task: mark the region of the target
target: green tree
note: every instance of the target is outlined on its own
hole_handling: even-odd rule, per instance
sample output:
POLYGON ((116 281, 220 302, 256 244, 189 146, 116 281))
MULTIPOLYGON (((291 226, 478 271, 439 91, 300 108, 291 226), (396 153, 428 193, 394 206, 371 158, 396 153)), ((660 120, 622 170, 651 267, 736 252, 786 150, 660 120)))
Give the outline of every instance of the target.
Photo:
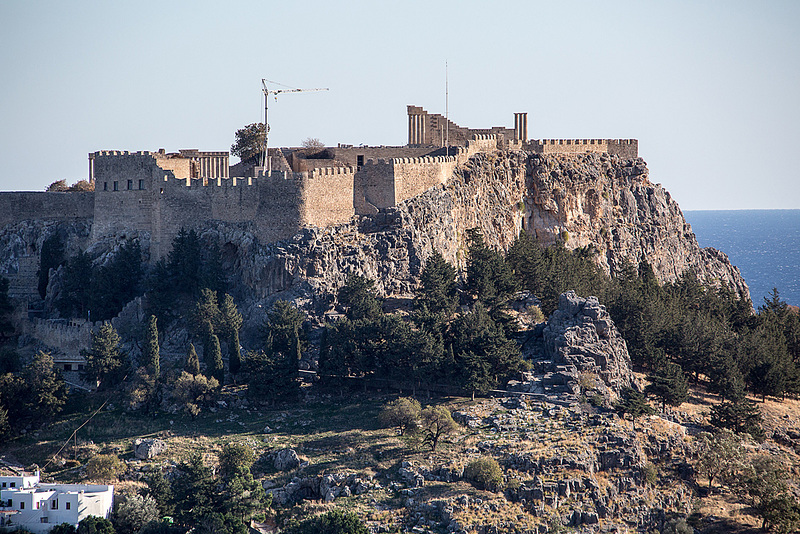
POLYGON ((421 410, 420 404, 416 399, 408 397, 401 397, 401 398, 391 401, 384 406, 379 415, 379 420, 382 425, 388 427, 396 427, 402 437, 407 431, 412 433, 416 430, 421 410))
POLYGON ((492 491, 496 491, 502 487, 503 483, 503 472, 497 461, 493 458, 489 457, 482 457, 471 461, 467 465, 464 470, 464 478, 470 481, 480 489, 484 489, 492 491))
POLYGON ((277 300, 267 314, 267 319, 262 329, 265 351, 282 353, 287 356, 291 356, 299 360, 304 342, 304 333, 302 327, 306 319, 305 314, 288 301, 277 300))
POLYGON ((265 123, 252 123, 240 129, 235 132, 235 141, 232 145, 230 150, 231 154, 238 157, 243 161, 249 162, 257 164, 265 149, 265 123))
POLYGON ((622 393, 622 397, 616 406, 616 409, 623 417, 627 414, 631 416, 633 424, 633 429, 635 432, 635 423, 636 419, 643 415, 652 415, 654 410, 647 401, 645 395, 631 388, 625 388, 622 393))
POLYGON ((97 454, 90 459, 86 465, 86 475, 91 481, 109 482, 115 480, 119 474, 125 470, 125 466, 117 456, 113 454, 97 454))
POLYGON ((38 293, 43 300, 46 296, 46 292, 49 281, 49 273, 50 269, 56 269, 65 261, 65 255, 64 244, 60 235, 56 232, 49 235, 42 243, 40 253, 40 264, 38 272, 38 293))
POLYGON ((502 255, 487 246, 479 229, 473 228, 467 231, 468 241, 466 280, 465 291, 475 297, 490 309, 501 307, 514 292, 519 288, 511 268, 502 255))
POLYGON ((161 470, 155 470, 150 476, 145 479, 147 486, 146 494, 154 500, 158 506, 160 516, 170 516, 173 512, 173 498, 172 489, 169 482, 166 478, 161 470))
POLYGON ((287 534, 368 534, 368 529, 355 513, 351 512, 345 512, 340 509, 334 509, 323 514, 309 518, 298 524, 291 526, 286 530, 287 534))
POLYGON ((188 525, 198 524, 200 518, 214 511, 215 503, 218 493, 211 468, 206 466, 200 453, 194 453, 179 464, 179 476, 172 481, 172 491, 174 498, 176 519, 178 523, 188 525))
POLYGON ((645 390, 648 395, 653 395, 661 400, 662 408, 663 413, 667 404, 676 408, 688 399, 688 382, 684 373, 680 366, 672 362, 663 362, 649 378, 651 382, 645 390))
POLYGON ((748 496, 751 504, 757 515, 762 518, 762 530, 772 527, 781 532, 796 532, 796 528, 800 519, 800 504, 788 490, 787 482, 788 474, 783 465, 773 457, 765 455, 759 455, 747 466, 739 481, 740 492, 748 496))
POLYGON ((735 482, 737 474, 742 467, 745 456, 744 446, 740 438, 730 430, 722 429, 713 434, 703 433, 697 441, 697 450, 698 454, 695 469, 708 478, 708 492, 712 492, 714 479, 718 478, 723 482, 729 484, 735 482))
POLYGON ((115 507, 113 515, 113 522, 116 532, 123 534, 137 534, 142 527, 148 523, 159 519, 159 510, 157 502, 151 497, 133 493, 128 493, 121 499, 115 499, 115 507))
POLYGON ((26 396, 22 401, 31 416, 45 421, 50 419, 61 412, 66 402, 68 391, 63 378, 57 369, 50 354, 40 351, 34 357, 31 363, 26 366, 22 373, 22 378, 28 389, 26 396))
POLYGON ((110 520, 95 516, 89 516, 80 521, 77 530, 77 534, 113 534, 116 533, 110 520))
POLYGON ((250 469, 255 459, 252 448, 243 444, 227 443, 218 455, 220 466, 220 471, 223 481, 223 491, 222 498, 224 502, 224 509, 243 524, 257 512, 263 510, 265 503, 265 493, 261 484, 253 478, 250 469))
POLYGON ((247 374, 248 397, 255 401, 266 401, 273 403, 278 400, 292 400, 299 394, 300 385, 298 381, 298 359, 280 352, 251 351, 246 354, 245 367, 247 374))
POLYGON ((221 451, 217 453, 221 476, 226 479, 232 477, 237 473, 251 468, 255 460, 255 455, 252 448, 245 444, 229 442, 224 444, 221 451))
POLYGON ((77 530, 75 526, 69 523, 62 523, 57 525, 50 529, 49 534, 76 534, 77 530))
POLYGON ((415 308, 445 318, 449 317, 456 311, 458 304, 458 297, 456 281, 457 270, 445 260, 438 251, 434 249, 423 270, 420 277, 420 285, 415 300, 415 308))
POLYGON ((101 390, 106 390, 120 383, 126 375, 129 366, 127 356, 122 351, 120 345, 120 337, 110 323, 106 322, 92 336, 91 347, 89 351, 83 351, 86 361, 85 368, 81 376, 86 380, 98 382, 101 390))
POLYGON ((208 397, 219 387, 218 381, 214 378, 208 378, 201 374, 192 375, 184 370, 175 382, 172 389, 172 395, 184 412, 191 416, 193 420, 200 412, 208 397))
POLYGON ((232 375, 238 374, 241 368, 240 346, 239 333, 243 323, 243 319, 230 295, 225 294, 219 307, 219 315, 223 333, 228 343, 229 365, 229 370, 232 375))
POLYGON ((747 433, 756 439, 762 439, 764 435, 761 425, 762 415, 755 402, 748 399, 743 391, 738 391, 731 394, 730 399, 711 407, 710 423, 716 427, 730 429, 737 433, 747 433))
POLYGON ((424 442, 430 445, 434 452, 441 438, 454 433, 458 428, 449 410, 442 406, 428 406, 420 414, 420 429, 423 435, 424 442))
POLYGON ((382 315, 382 307, 381 300, 377 297, 374 285, 374 281, 357 274, 353 274, 348 277, 345 283, 339 290, 337 294, 338 303, 345 309, 346 316, 351 320, 374 320, 382 315))
POLYGON ((151 315, 148 321, 145 334, 145 341, 143 351, 143 358, 148 371, 155 380, 158 380, 160 376, 160 360, 159 335, 157 325, 157 319, 155 315, 151 315))
POLYGON ((209 367, 210 376, 216 379, 220 385, 224 384, 224 364, 222 358, 221 350, 218 336, 212 333, 209 345, 209 351, 206 356, 206 360, 209 367))
POLYGON ((194 345, 190 343, 187 353, 187 357, 186 362, 184 367, 184 371, 194 376, 200 374, 200 365, 198 356, 194 345))
POLYGON ((458 369, 462 370, 458 382, 462 387, 482 394, 513 377, 526 368, 526 363, 522 360, 519 346, 515 341, 507 338, 505 329, 498 326, 481 303, 477 302, 469 313, 463 314, 454 321, 451 330, 451 340, 458 369))
POLYGON ((56 302, 56 306, 63 317, 73 317, 88 318, 87 313, 90 308, 91 291, 90 290, 93 273, 91 257, 85 252, 80 252, 75 256, 69 258, 64 265, 62 292, 56 302))
POLYGON ((120 312, 126 304, 142 293, 141 283, 144 278, 144 268, 142 262, 142 253, 140 244, 138 240, 130 240, 122 243, 105 264, 98 267, 93 271, 90 287, 90 306, 93 320, 107 320, 112 318, 120 312))

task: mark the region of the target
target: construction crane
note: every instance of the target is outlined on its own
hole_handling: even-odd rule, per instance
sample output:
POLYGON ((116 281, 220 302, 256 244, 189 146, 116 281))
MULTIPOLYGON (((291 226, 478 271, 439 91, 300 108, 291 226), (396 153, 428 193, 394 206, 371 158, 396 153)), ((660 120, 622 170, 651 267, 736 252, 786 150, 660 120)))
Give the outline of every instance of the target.
POLYGON ((271 84, 284 85, 266 79, 262 79, 262 91, 264 96, 265 106, 265 113, 264 122, 265 126, 264 139, 264 153, 262 161, 262 167, 267 167, 267 171, 268 175, 271 175, 271 159, 268 155, 268 136, 270 128, 268 121, 268 102, 270 94, 274 96, 277 101, 277 94, 287 93, 308 92, 328 91, 328 88, 319 88, 305 89, 291 88, 272 90, 268 89, 267 85, 268 81, 271 84))

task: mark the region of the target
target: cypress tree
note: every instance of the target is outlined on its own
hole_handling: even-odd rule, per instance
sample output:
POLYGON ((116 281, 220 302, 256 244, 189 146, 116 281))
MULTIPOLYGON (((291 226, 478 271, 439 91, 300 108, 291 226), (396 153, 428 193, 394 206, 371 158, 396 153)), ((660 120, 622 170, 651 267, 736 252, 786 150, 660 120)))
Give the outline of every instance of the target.
POLYGON ((143 353, 145 364, 153 379, 158 380, 160 375, 160 351, 158 338, 157 319, 155 315, 151 315, 146 330, 146 338, 143 353))
POLYGON ((216 378, 221 386, 224 382, 224 367, 219 339, 217 335, 212 334, 210 337, 209 349, 209 353, 206 360, 212 364, 209 366, 210 376, 216 378))
POLYGON ((200 374, 200 368, 199 359, 194 345, 190 342, 185 367, 185 371, 194 376, 200 374))
POLYGON ((235 375, 241 370, 240 343, 239 334, 243 321, 242 315, 238 311, 231 295, 225 294, 219 307, 219 316, 222 329, 228 341, 229 370, 231 374, 235 375))
POLYGON ((228 350, 229 352, 229 370, 231 374, 235 376, 241 369, 240 341, 238 330, 233 330, 230 338, 228 350))

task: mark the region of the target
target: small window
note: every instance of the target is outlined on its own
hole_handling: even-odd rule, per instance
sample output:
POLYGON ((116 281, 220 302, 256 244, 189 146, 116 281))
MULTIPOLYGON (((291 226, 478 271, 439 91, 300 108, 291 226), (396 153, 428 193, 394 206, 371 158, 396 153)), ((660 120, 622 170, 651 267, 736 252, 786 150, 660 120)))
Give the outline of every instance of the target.
POLYGON ((35 504, 35 508, 38 510, 40 507, 40 502, 36 502, 35 504))
POLYGON ((10 482, 10 486, 11 488, 15 488, 16 487, 16 483, 14 482, 10 482))
POLYGON ((56 510, 58 509, 58 500, 56 499, 52 500, 51 509, 56 510))
POLYGON ((119 183, 118 181, 114 181, 113 184, 113 189, 114 191, 118 191, 119 183))
POLYGON ((21 509, 25 509, 25 503, 21 501, 20 504, 19 508, 21 509))
POLYGON ((138 182, 138 189, 140 190, 144 190, 144 180, 141 180, 141 178, 138 182))
POLYGON ((105 191, 109 190, 108 189, 108 183, 106 182, 104 182, 103 189, 105 191))
POLYGON ((71 504, 70 502, 66 502, 65 504, 65 508, 66 510, 70 510, 71 508, 71 504))
POLYGON ((64 370, 67 371, 71 371, 72 369, 72 365, 70 364, 64 364, 64 370))
POLYGON ((133 188, 133 180, 129 180, 131 179, 127 180, 127 188, 128 190, 132 190, 133 188))
POLYGON ((48 517, 41 517, 40 520, 41 523, 48 523, 49 521, 48 517))
POLYGON ((13 501, 14 500, 10 499, 8 501, 8 507, 13 507, 13 501))
POLYGON ((164 188, 160 188, 160 193, 163 194, 164 192, 164 188))
POLYGON ((7 483, 5 482, 3 482, 2 485, 3 488, 7 487, 7 483))
POLYGON ((357 155, 357 165, 358 167, 362 167, 364 164, 364 155, 357 155))

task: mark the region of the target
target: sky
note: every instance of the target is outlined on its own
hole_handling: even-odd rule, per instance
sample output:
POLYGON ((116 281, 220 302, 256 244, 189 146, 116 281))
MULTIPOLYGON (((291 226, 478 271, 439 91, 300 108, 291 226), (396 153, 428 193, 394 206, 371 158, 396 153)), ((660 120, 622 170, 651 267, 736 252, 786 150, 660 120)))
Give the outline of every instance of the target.
POLYGON ((228 150, 238 128, 263 120, 262 77, 295 88, 328 87, 329 91, 280 95, 269 102, 270 146, 298 146, 305 138, 318 138, 326 144, 402 145, 407 142, 406 104, 444 114, 447 69, 450 120, 466 128, 513 127, 513 113, 527 111, 529 138, 637 138, 653 182, 663 184, 684 209, 800 209, 800 168, 793 157, 800 143, 800 1, 603 1, 339 1, 185 1, 148 2, 0 0, 0 190, 42 190, 58 179, 74 182, 88 175, 87 153, 99 150, 228 150))

